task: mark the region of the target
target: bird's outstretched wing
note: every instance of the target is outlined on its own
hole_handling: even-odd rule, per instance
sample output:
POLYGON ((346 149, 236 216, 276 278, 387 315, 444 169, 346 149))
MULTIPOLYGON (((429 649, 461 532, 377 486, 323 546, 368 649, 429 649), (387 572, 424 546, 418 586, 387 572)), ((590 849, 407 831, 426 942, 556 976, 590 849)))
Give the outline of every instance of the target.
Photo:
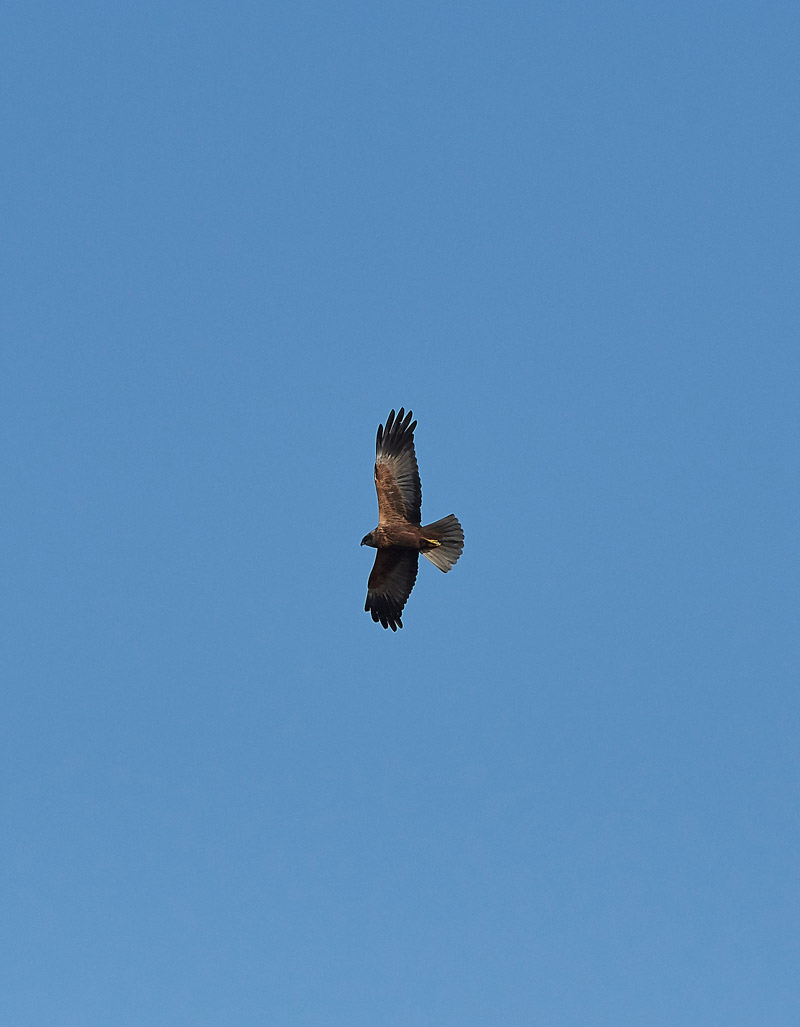
POLYGON ((412 420, 412 411, 406 413, 402 407, 396 417, 393 409, 384 426, 380 425, 377 432, 376 447, 375 482, 378 499, 380 524, 402 520, 418 526, 421 521, 421 487, 414 447, 413 433, 417 422, 412 420))
POLYGON ((409 548, 393 547, 386 549, 379 549, 376 554, 374 565, 368 581, 368 589, 365 610, 370 612, 373 620, 394 631, 402 627, 401 613, 416 581, 419 553, 409 548))

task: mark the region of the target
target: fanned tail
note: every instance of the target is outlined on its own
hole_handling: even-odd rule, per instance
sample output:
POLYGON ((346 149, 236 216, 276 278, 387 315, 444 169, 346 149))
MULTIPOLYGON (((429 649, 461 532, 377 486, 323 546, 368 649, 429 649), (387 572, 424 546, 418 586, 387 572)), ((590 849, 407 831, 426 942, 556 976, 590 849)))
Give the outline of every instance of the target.
POLYGON ((450 515, 429 525, 425 525, 420 528, 424 538, 440 544, 429 548, 420 548, 421 553, 425 557, 443 572, 448 572, 458 560, 462 552, 464 543, 464 535, 462 527, 455 515, 450 515))

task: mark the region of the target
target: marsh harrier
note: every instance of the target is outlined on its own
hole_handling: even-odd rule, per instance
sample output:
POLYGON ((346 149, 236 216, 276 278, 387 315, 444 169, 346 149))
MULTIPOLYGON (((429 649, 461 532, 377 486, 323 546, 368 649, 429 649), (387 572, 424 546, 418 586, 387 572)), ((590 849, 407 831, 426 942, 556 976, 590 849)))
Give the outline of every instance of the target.
POLYGON ((412 413, 401 408, 396 417, 394 409, 377 431, 374 475, 379 507, 379 525, 363 538, 361 544, 378 549, 369 579, 365 610, 370 612, 373 620, 394 631, 402 627, 401 612, 415 584, 420 552, 443 572, 449 571, 459 558, 463 549, 464 534, 458 519, 452 514, 431 524, 421 526, 421 487, 414 447, 413 435, 417 422, 412 420, 412 413))

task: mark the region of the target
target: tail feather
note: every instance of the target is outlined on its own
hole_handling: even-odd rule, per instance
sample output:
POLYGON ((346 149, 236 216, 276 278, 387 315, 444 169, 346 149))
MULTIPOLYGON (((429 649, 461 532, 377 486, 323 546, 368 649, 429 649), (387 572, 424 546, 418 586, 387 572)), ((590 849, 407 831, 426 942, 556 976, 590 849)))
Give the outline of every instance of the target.
POLYGON ((421 530, 425 538, 438 541, 440 545, 427 549, 421 549, 421 553, 425 557, 443 572, 448 572, 458 560, 463 549, 464 541, 464 535, 463 530, 457 518, 452 514, 428 525, 422 526, 421 530))

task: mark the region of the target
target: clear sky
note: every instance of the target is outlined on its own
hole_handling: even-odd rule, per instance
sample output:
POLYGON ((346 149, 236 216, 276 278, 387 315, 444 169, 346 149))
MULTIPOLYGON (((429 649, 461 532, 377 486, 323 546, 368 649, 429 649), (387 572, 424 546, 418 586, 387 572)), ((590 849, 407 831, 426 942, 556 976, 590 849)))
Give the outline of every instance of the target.
POLYGON ((800 654, 798 529, 800 404, 799 8, 795 2, 393 2, 61 3, 11 0, 2 16, 3 183, 0 414, 2 421, 2 984, 0 1022, 11 1027, 529 1027, 800 1024, 800 654), (463 558, 446 577, 424 560, 399 633, 382 630, 362 610, 373 552, 358 545, 377 520, 372 471, 376 425, 400 405, 415 411, 425 521, 456 512, 467 534, 463 558))

